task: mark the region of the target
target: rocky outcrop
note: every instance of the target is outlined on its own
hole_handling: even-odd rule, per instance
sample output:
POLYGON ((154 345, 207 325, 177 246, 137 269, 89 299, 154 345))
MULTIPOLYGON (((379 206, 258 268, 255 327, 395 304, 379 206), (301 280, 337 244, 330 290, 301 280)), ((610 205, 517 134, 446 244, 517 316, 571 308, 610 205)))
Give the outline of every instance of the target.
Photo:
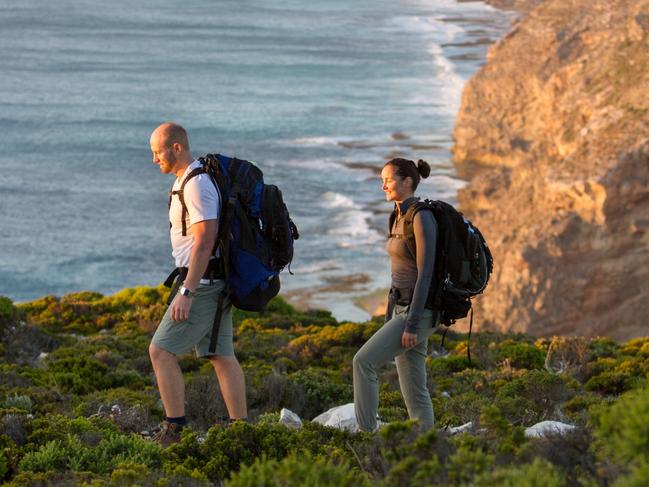
POLYGON ((649 103, 649 0, 545 0, 514 26, 508 35, 489 50, 487 64, 467 83, 455 129, 454 162, 460 174, 471 181, 459 194, 461 209, 480 227, 491 247, 497 265, 488 290, 476 303, 485 327, 544 335, 607 335, 620 339, 649 334, 649 103))

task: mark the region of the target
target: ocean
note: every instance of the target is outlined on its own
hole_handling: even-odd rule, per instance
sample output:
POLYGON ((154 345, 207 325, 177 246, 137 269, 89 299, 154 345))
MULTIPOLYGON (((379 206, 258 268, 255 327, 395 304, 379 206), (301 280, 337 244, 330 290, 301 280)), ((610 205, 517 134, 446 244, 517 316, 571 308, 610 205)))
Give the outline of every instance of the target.
POLYGON ((450 162, 452 130, 464 83, 483 64, 488 46, 503 36, 514 16, 481 3, 444 0, 271 1, 251 0, 138 1, 0 0, 0 293, 18 302, 83 290, 112 293, 125 287, 159 284, 173 267, 168 232, 167 193, 173 181, 152 163, 148 140, 151 131, 162 121, 174 120, 187 128, 193 155, 217 152, 255 161, 264 171, 266 182, 279 185, 302 238, 297 241, 291 275, 282 273, 282 290, 294 303, 330 309, 338 319, 362 320, 369 316, 353 299, 389 286, 389 263, 384 249, 387 218, 392 206, 385 202, 379 177, 381 166, 393 156, 427 160, 433 168, 431 177, 421 183, 418 194, 454 202, 461 185, 450 162))

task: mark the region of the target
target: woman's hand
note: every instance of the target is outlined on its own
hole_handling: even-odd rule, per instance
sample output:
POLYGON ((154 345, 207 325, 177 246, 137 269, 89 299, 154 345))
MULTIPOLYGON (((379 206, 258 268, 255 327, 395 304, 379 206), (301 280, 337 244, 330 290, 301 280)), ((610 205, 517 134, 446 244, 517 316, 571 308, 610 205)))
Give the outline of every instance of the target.
POLYGON ((413 333, 405 332, 402 335, 401 341, 402 347, 406 348, 410 348, 415 346, 417 343, 417 334, 413 333))

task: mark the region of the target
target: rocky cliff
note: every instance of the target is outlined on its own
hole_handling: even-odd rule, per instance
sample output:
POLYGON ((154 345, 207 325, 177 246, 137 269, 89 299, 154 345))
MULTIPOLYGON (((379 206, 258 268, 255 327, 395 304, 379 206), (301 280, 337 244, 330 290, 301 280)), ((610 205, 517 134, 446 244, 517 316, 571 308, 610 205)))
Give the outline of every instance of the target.
POLYGON ((529 11, 500 42, 490 48, 486 65, 467 83, 455 127, 453 157, 460 175, 471 181, 459 196, 461 208, 482 230, 494 253, 496 268, 486 294, 478 299, 477 306, 483 327, 527 332, 536 335, 569 334, 592 336, 606 335, 622 339, 649 333, 649 0, 544 0, 529 11))

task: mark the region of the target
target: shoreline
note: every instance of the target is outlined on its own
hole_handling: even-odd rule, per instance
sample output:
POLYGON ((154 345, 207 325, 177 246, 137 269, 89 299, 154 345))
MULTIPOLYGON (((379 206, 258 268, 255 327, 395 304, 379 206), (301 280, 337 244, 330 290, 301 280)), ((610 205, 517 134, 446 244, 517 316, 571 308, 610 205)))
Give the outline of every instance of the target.
MULTIPOLYGON (((325 308, 339 321, 351 320, 362 321, 385 313, 389 280, 382 283, 374 282, 365 272, 336 276, 322 276, 320 284, 298 289, 291 289, 281 294, 289 303, 299 309, 325 308)), ((395 157, 403 157, 412 158, 411 151, 428 152, 434 154, 433 158, 427 157, 432 169, 440 168, 440 176, 447 176, 446 172, 451 171, 448 177, 468 182, 475 175, 467 171, 459 172, 451 161, 451 148, 454 142, 452 136, 453 127, 450 128, 448 137, 443 137, 438 134, 424 139, 416 134, 411 134, 401 131, 396 131, 383 141, 357 140, 338 141, 338 145, 350 151, 368 149, 385 148, 390 150, 384 154, 385 161, 374 162, 362 161, 341 160, 337 163, 349 169, 367 172, 369 177, 378 177, 384 162, 395 157)), ((487 48, 500 41, 507 32, 506 29, 496 38, 485 37, 484 31, 468 32, 462 38, 440 45, 451 49, 452 53, 445 53, 444 57, 452 62, 455 69, 460 68, 468 62, 486 61, 487 48), (476 48, 484 49, 478 60, 476 48)), ((383 217, 387 223, 390 207, 368 206, 363 209, 373 215, 368 220, 368 226, 382 234, 385 230, 385 224, 378 220, 383 217)), ((524 16, 525 10, 522 5, 528 6, 536 0, 486 1, 484 3, 502 11, 513 10, 524 16)), ((445 22, 460 24, 468 20, 460 15, 440 19, 445 22)), ((441 195, 442 199, 457 199, 457 189, 451 197, 441 195)), ((472 20, 478 27, 482 20, 474 17, 472 20)), ((475 70, 465 81, 461 90, 475 73, 475 70)), ((389 265, 386 255, 386 266, 389 265)))

